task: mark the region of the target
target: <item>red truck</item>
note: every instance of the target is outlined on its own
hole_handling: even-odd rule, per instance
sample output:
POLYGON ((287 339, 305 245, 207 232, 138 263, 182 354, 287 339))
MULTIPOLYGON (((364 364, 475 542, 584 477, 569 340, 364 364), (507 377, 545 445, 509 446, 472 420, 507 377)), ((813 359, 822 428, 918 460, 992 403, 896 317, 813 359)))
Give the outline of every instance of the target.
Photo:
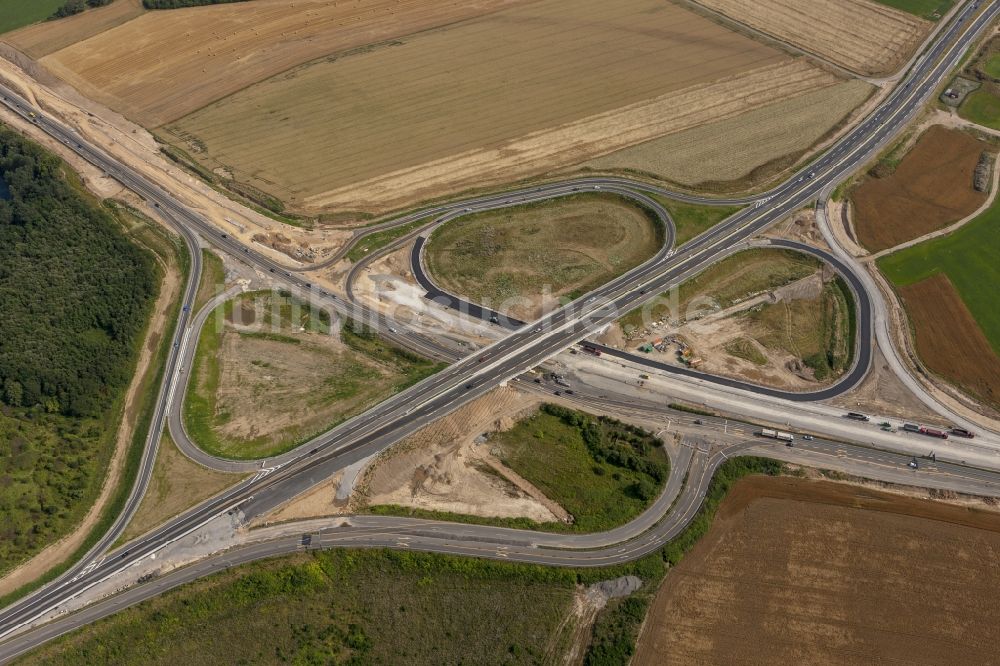
POLYGON ((942 439, 948 439, 948 434, 943 431, 933 428, 925 427, 921 427, 919 431, 920 433, 925 435, 942 439))
POLYGON ((974 433, 964 428, 958 427, 953 427, 949 430, 951 434, 965 438, 971 439, 975 437, 974 433))
POLYGON ((593 345, 583 344, 583 351, 593 355, 599 357, 601 356, 601 351, 593 345))

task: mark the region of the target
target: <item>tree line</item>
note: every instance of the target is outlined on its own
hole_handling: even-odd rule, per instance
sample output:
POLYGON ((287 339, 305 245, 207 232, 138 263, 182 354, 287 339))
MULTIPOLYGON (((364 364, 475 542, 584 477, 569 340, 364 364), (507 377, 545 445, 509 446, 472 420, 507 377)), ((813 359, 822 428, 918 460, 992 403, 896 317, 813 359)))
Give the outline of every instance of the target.
POLYGON ((44 406, 45 411, 73 416, 98 415, 129 381, 139 340, 158 287, 151 256, 128 240, 115 220, 66 181, 61 160, 7 128, 0 125, 0 178, 6 186, 5 198, 0 200, 0 347, 0 401, 12 407, 44 406))
POLYGON ((171 9, 189 7, 236 2, 244 2, 249 0, 143 0, 144 7, 148 9, 171 9))
POLYGON ((67 2, 58 8, 54 13, 51 18, 56 19, 78 14, 89 8, 94 8, 104 6, 110 4, 114 0, 67 0, 67 2))

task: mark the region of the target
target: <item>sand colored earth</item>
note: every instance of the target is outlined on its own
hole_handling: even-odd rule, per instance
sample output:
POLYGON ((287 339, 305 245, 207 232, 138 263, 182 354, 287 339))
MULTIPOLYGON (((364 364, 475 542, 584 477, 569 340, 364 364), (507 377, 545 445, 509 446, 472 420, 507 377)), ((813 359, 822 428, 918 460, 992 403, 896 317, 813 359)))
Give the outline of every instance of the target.
POLYGON ((644 626, 633 663, 641 666, 669 664, 870 664, 877 663, 940 664, 992 663, 995 659, 995 627, 1000 618, 1000 576, 994 564, 1000 551, 1000 516, 995 512, 888 494, 850 485, 788 478, 749 477, 734 486, 707 534, 664 579, 644 626))
POLYGON ((866 0, 697 0, 697 3, 776 38, 823 57, 848 69, 864 75, 882 75, 892 73, 907 61, 931 26, 930 22, 880 3, 866 0))
POLYGON ((141 15, 145 11, 142 5, 142 0, 114 0, 111 4, 98 8, 90 9, 81 13, 55 21, 46 21, 28 26, 3 36, 3 40, 32 58, 37 59, 111 29, 141 15))
POLYGON ((710 186, 716 183, 732 183, 736 186, 752 186, 794 162, 818 141, 831 132, 873 93, 873 87, 862 81, 854 80, 830 85, 769 104, 724 120, 708 123, 632 146, 588 162, 585 166, 598 170, 635 170, 687 186, 710 186), (750 177, 748 183, 733 183, 750 177))
MULTIPOLYGON (((314 194, 304 192, 303 207, 307 210, 352 206, 376 211, 463 188, 502 183, 516 178, 539 174, 554 168, 578 164, 591 158, 664 135, 731 117, 783 97, 830 85, 837 80, 832 75, 799 60, 764 66, 747 73, 724 78, 708 84, 698 84, 656 97, 561 125, 498 141, 485 148, 481 144, 468 150, 314 194)), ((374 160, 377 153, 387 158, 390 151, 383 150, 367 157, 374 160)))
POLYGON ((165 136, 210 169, 224 169, 243 181, 307 211, 338 207, 367 210, 470 186, 487 184, 580 161, 607 152, 833 83, 837 78, 678 6, 656 0, 626 0, 610 5, 599 0, 542 0, 506 8, 477 18, 375 44, 369 48, 317 60, 250 87, 165 126, 165 136))
POLYGON ((380 455, 366 473, 359 487, 358 501, 370 506, 386 504, 488 517, 525 517, 541 523, 568 519, 566 512, 548 499, 536 488, 500 464, 484 445, 474 442, 480 434, 510 427, 521 414, 537 406, 537 399, 508 388, 498 388, 480 399, 433 423, 380 455))
POLYGON ((917 353, 921 361, 929 370, 996 408, 1000 406, 1000 360, 953 285, 945 274, 939 273, 908 286, 897 287, 913 328, 917 353))
MULTIPOLYGON (((264 79, 314 59, 359 48, 491 12, 519 2, 511 0, 476 0, 458 3, 427 2, 423 0, 362 0, 334 2, 327 0, 256 0, 247 2, 148 13, 71 45, 41 60, 44 65, 86 94, 148 127, 159 126, 264 79)), ((56 27, 38 26, 36 32, 13 40, 27 48, 58 39, 56 27)))

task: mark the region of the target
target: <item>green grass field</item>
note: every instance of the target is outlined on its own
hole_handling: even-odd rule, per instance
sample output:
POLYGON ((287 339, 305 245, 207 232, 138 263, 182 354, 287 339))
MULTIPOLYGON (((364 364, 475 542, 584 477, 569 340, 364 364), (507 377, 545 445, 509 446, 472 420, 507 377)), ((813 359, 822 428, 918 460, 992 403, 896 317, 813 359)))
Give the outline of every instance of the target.
POLYGON ((954 4, 955 0, 876 0, 877 2, 921 17, 930 20, 936 20, 949 11, 954 4))
POLYGON ((1000 99, 986 89, 979 89, 969 95, 959 109, 960 116, 972 122, 994 129, 1000 129, 1000 99))
POLYGON ((915 283, 943 271, 953 284, 995 351, 1000 354, 1000 302, 997 295, 997 287, 1000 283, 1000 203, 994 202, 990 209, 954 233, 894 253, 879 260, 878 265, 885 275, 896 285, 903 286, 915 283))
POLYGON ((390 244, 394 241, 423 226, 429 224, 428 220, 424 219, 397 227, 375 232, 359 240, 356 245, 349 250, 346 256, 352 262, 357 262, 372 253, 390 244))
POLYGON ((427 270, 443 289, 491 307, 507 307, 514 316, 526 319, 536 318, 541 310, 541 299, 546 293, 555 298, 574 299, 649 259, 663 246, 663 228, 650 212, 616 195, 587 193, 504 209, 470 214, 446 223, 435 230, 426 246, 425 257, 427 270))
POLYGON ((65 0, 1 0, 0 5, 0 33, 5 33, 27 25, 47 19, 54 13, 56 9, 65 4, 65 0))
POLYGON ((597 532, 624 524, 639 514, 660 492, 668 474, 669 462, 656 439, 620 422, 596 418, 585 413, 545 404, 538 413, 520 422, 510 430, 494 434, 490 440, 491 449, 499 449, 502 462, 541 489, 545 495, 559 504, 574 517, 573 530, 585 532, 597 532))
POLYGON ((574 622, 559 625, 570 613, 577 577, 574 571, 402 552, 368 551, 329 551, 287 557, 240 567, 168 593, 102 621, 39 650, 22 662, 28 664, 219 664, 530 664, 560 661, 569 648, 574 622))
POLYGON ((984 72, 991 77, 1000 79, 1000 53, 994 53, 989 58, 982 66, 984 72))
POLYGON ((741 209, 739 206, 707 206, 683 203, 672 199, 651 194, 650 196, 656 200, 667 209, 674 221, 676 232, 675 246, 679 246, 710 229, 723 220, 741 209))

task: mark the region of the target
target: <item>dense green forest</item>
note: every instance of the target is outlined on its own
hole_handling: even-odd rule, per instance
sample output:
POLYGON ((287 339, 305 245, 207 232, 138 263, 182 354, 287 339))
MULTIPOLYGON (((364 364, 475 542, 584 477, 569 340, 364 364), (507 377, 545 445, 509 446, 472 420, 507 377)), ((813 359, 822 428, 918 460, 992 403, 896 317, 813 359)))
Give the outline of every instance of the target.
POLYGON ((244 2, 249 0, 143 0, 143 5, 148 9, 169 9, 226 3, 237 2, 244 2))
POLYGON ((0 200, 0 366, 0 400, 10 407, 42 406, 47 412, 78 416, 97 416, 129 380, 136 345, 157 287, 151 257, 129 242, 109 214, 86 199, 61 176, 62 161, 8 129, 0 126, 0 177, 6 185, 6 199, 0 200))
MULTIPOLYGON (((150 254, 129 241, 120 222, 80 190, 76 177, 59 159, 0 124, 0 311, 0 495, 0 575, 33 555, 77 524, 99 493, 115 441, 122 396, 134 368, 136 355, 161 275, 150 254)), ((145 246, 164 253, 150 241, 158 237, 150 227, 132 230, 145 246)))

